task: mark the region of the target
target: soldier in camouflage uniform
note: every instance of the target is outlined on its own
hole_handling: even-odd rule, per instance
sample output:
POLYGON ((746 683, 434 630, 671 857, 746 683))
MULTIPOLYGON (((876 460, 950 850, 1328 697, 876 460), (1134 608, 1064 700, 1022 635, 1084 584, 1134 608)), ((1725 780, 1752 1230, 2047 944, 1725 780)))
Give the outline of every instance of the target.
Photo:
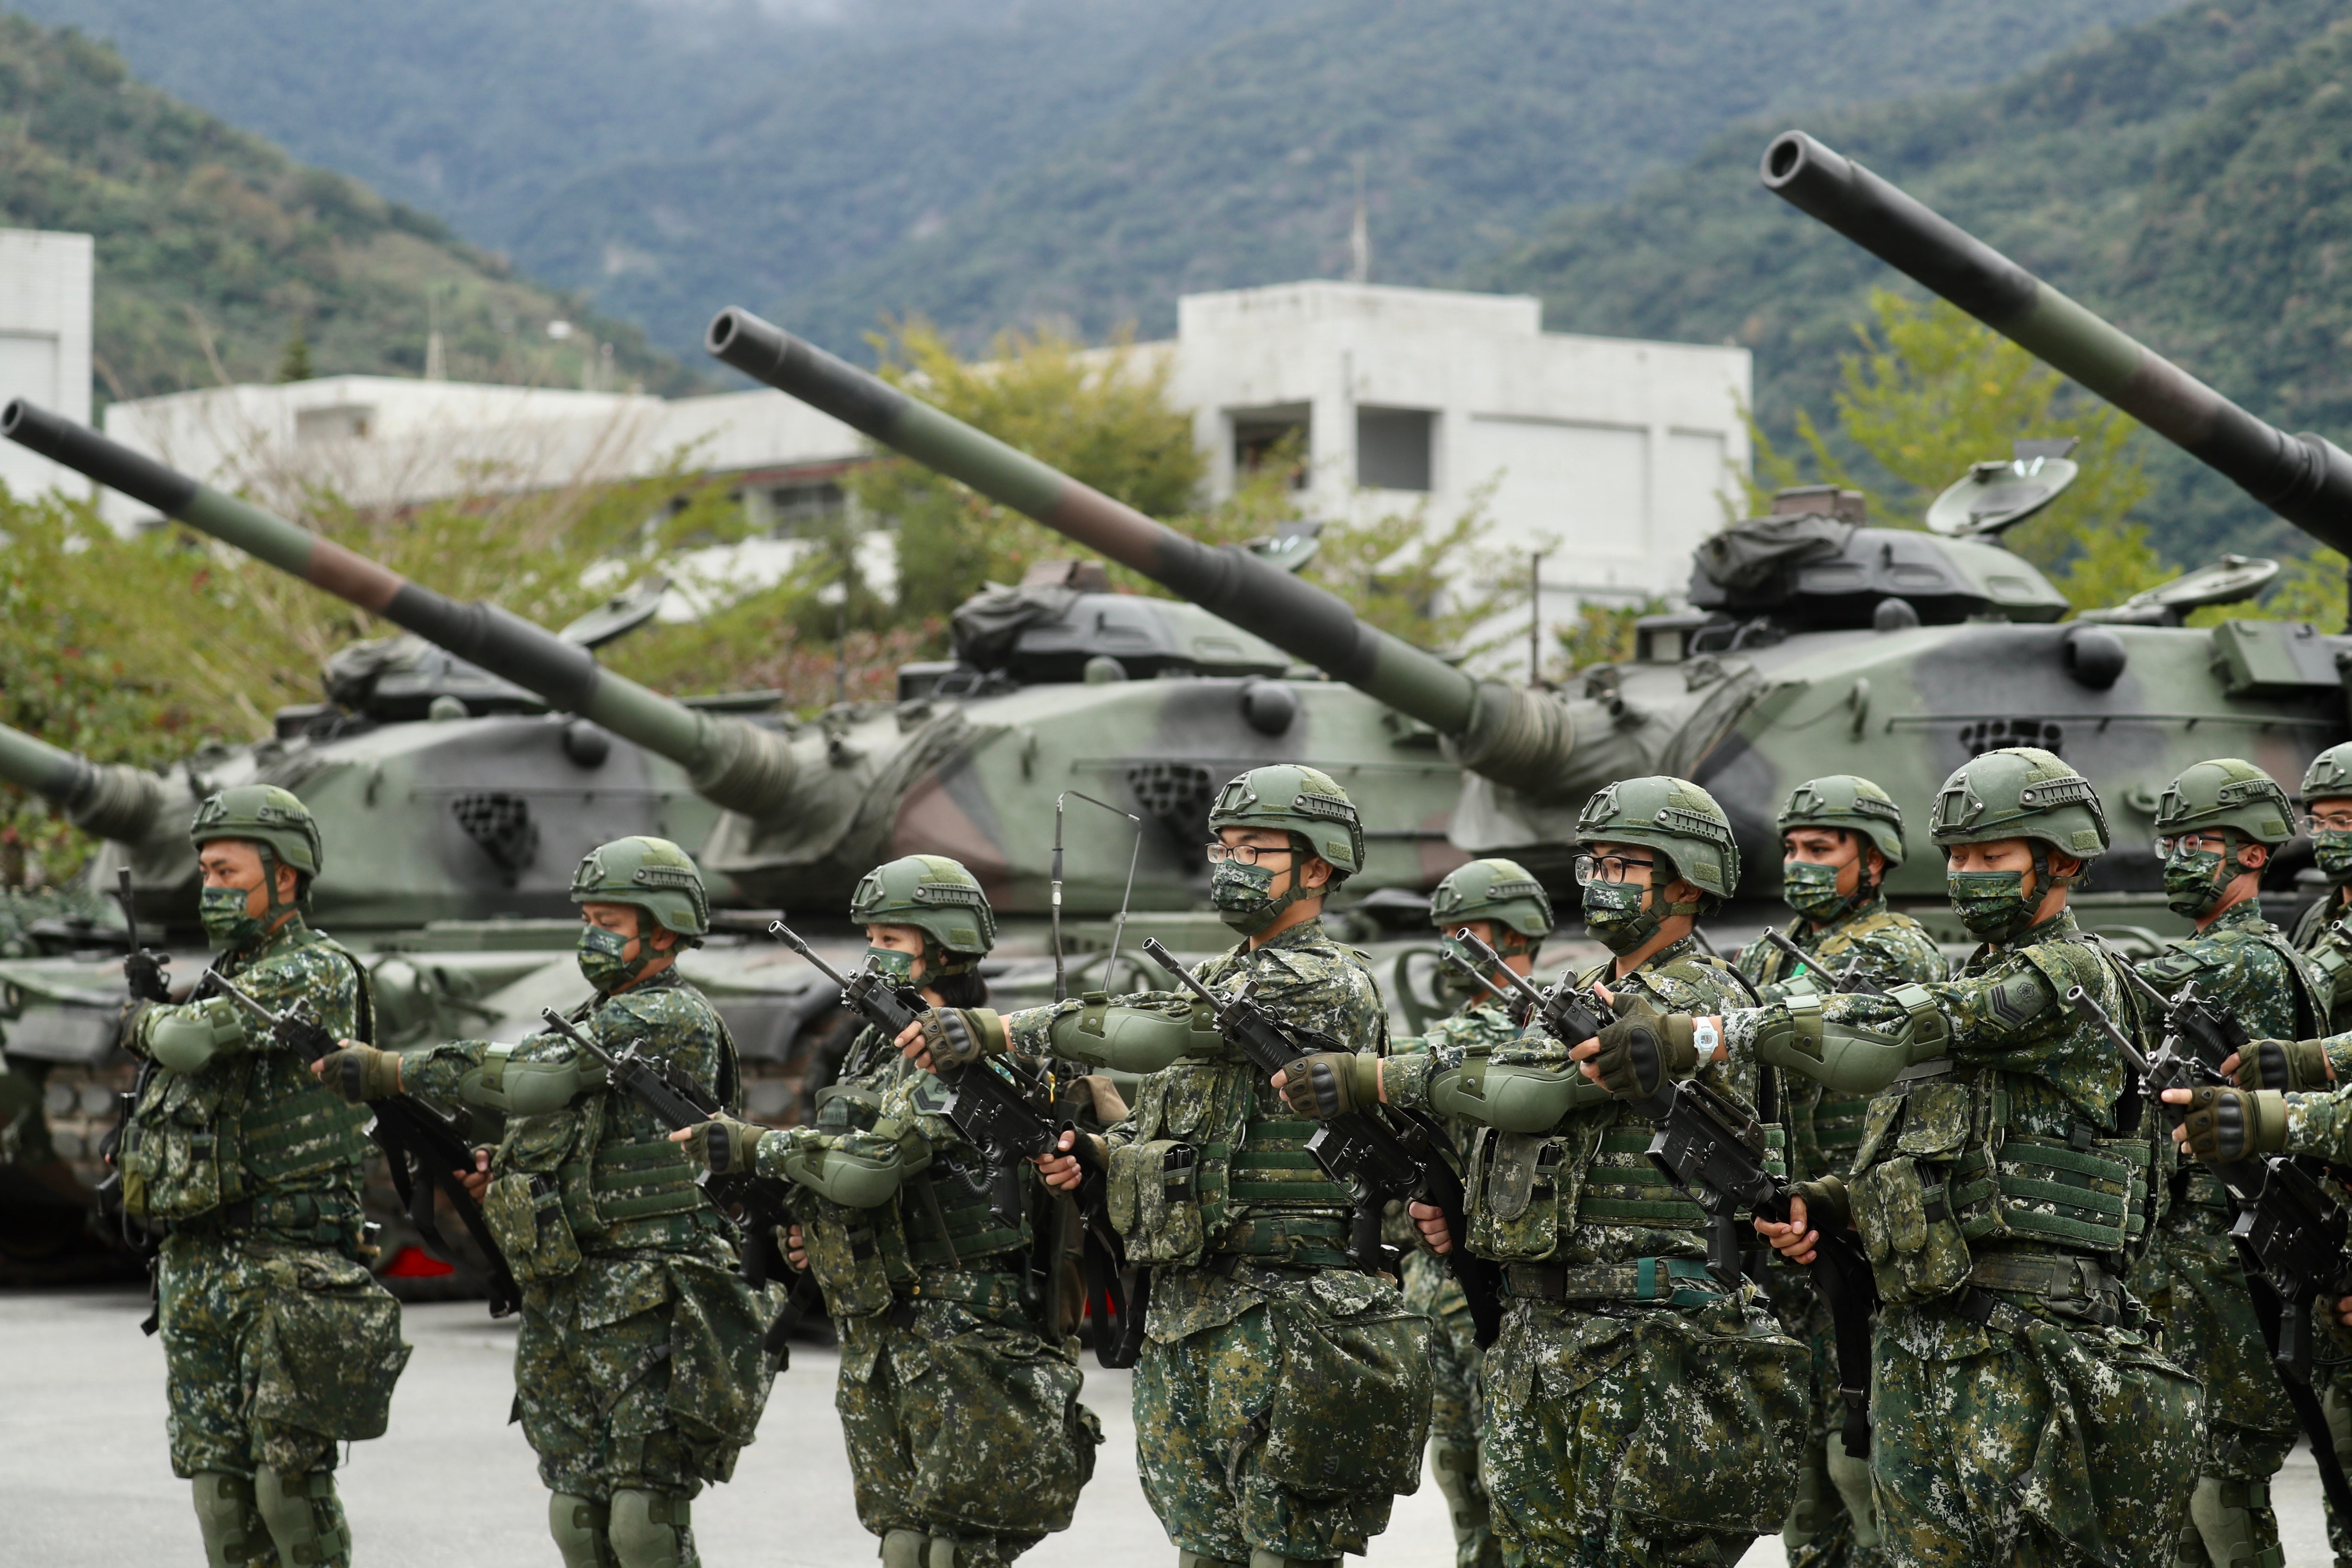
MULTIPOLYGON (((461 1040, 400 1055, 349 1044, 320 1062, 322 1079, 354 1101, 405 1092, 503 1111, 506 1132, 474 1176, 486 1218, 524 1293, 514 1407, 550 1493, 550 1529, 566 1568, 695 1568, 690 1502, 706 1483, 729 1479, 740 1447, 751 1441, 768 1389, 759 1300, 739 1275, 732 1233, 663 1124, 637 1100, 610 1086, 604 1063, 551 1032, 511 1045, 461 1040)), ((570 890, 583 914, 578 962, 595 994, 571 1016, 579 1029, 614 1055, 633 1045, 732 1109, 739 1102, 736 1048, 720 1017, 674 965, 709 929, 703 883, 691 858, 667 839, 631 837, 599 847, 582 860, 570 890)))
MULTIPOLYGON (((1049 1182, 1066 1192, 1099 1179, 1130 1263, 1150 1269, 1149 1302, 1133 1392, 1139 1468, 1147 1497, 1178 1550, 1179 1568, 1328 1568, 1386 1527, 1394 1494, 1415 1490, 1431 1409, 1426 1320, 1406 1309, 1394 1279, 1351 1253, 1357 1199, 1324 1174, 1306 1148, 1315 1125, 1292 1115, 1249 1061, 1223 1042, 1188 994, 1141 993, 1115 1001, 1097 995, 1022 1013, 933 1012, 904 1044, 925 1058, 968 1062, 991 1050, 1078 1061, 1145 1075, 1134 1111, 1108 1133, 1039 1162, 1049 1182)), ((1339 1054, 1375 1053, 1386 1047, 1386 1009, 1362 956, 1332 942, 1318 921, 1324 897, 1364 863, 1361 826, 1345 791, 1318 769, 1287 764, 1259 767, 1229 782, 1211 809, 1212 901, 1244 942, 1199 965, 1198 977, 1222 995, 1255 979, 1256 1002, 1285 1027, 1326 1037, 1339 1054)))
MULTIPOLYGON (((841 1079, 818 1093, 815 1123, 776 1132, 729 1120, 678 1135, 716 1172, 746 1169, 799 1183, 807 1194, 791 1240, 795 1267, 813 1267, 843 1342, 836 1401, 848 1447, 860 1521, 879 1538, 884 1568, 1000 1568, 1068 1522, 1102 1438, 1097 1418, 1080 1403, 1076 1341, 1045 1321, 1046 1302, 1031 1270, 1031 1247, 1053 1200, 1027 1162, 1005 1163, 973 1146, 942 1113, 948 1089, 870 1026, 851 1047, 841 1079)), ((952 858, 913 855, 878 867, 858 884, 850 916, 866 928, 870 960, 937 1006, 978 1006, 987 996, 976 967, 993 943, 993 917, 979 882, 952 858)))
POLYGON ((2198 1385, 2159 1354, 2122 1281, 2145 1247, 2158 1164, 2153 1125, 2111 1043, 2063 996, 2079 985, 2127 1028, 2136 1019, 2120 963, 2084 937, 2066 907, 2068 889, 2108 843, 2105 817, 2090 784, 2047 751, 2014 747, 1978 756, 1951 775, 1937 796, 1930 831, 1946 854, 1954 911, 1984 942, 1953 980, 1734 1012, 1724 1019, 1622 1018, 1583 1051, 1620 1092, 1645 1094, 1705 1060, 1746 1059, 1783 1067, 1846 1092, 1885 1090, 1874 1100, 1852 1175, 1801 1184, 1788 1225, 1757 1222, 1770 1243, 1799 1262, 1811 1260, 1822 1225, 1857 1227, 1884 1304, 1874 1350, 1873 1483, 1885 1553, 1901 1566, 2089 1563, 2150 1567, 2171 1561, 2197 1469, 2198 1385))
MULTIPOLYGON (((176 1475, 192 1479, 207 1564, 347 1565, 352 1542, 332 1479, 339 1442, 381 1436, 408 1348, 399 1341, 399 1307, 367 1269, 362 1209, 367 1115, 320 1089, 303 1062, 225 996, 173 1004, 156 964, 135 956, 126 965, 135 999, 125 1044, 142 1062, 134 1109, 117 1156, 125 1213, 164 1231, 157 1271, 159 1319, 167 1363, 171 1459, 176 1475)), ((310 885, 324 864, 320 835, 308 809, 285 789, 247 784, 211 796, 199 807, 192 832, 203 877, 202 921, 219 955, 213 967, 273 1011, 302 1005, 339 1036, 372 1033, 368 992, 355 959, 303 919, 310 885)))
MULTIPOLYGON (((1905 859, 1900 807, 1873 782, 1848 774, 1807 780, 1793 791, 1777 818, 1784 852, 1783 899, 1797 914, 1781 934, 1820 963, 1800 966, 1761 936, 1740 953, 1736 964, 1767 1003, 1830 993, 1849 973, 1881 987, 1945 979, 1949 966, 1918 922, 1890 909, 1882 889, 1885 874, 1905 859)), ((1879 1543, 1866 1458, 1852 1456, 1837 1435, 1843 1414, 1833 1325, 1820 1293, 1803 1272, 1776 1261, 1763 1281, 1783 1326, 1811 1351, 1812 1423, 1795 1503, 1781 1533, 1791 1568, 1832 1568, 1874 1562, 1879 1543)), ((1860 1145, 1868 1096, 1836 1091, 1801 1075, 1781 1079, 1779 1109, 1789 1132, 1790 1177, 1801 1181, 1844 1174, 1860 1145)))
MULTIPOLYGON (((2268 1486, 2298 1436, 2295 1416, 2274 1368, 2231 1234, 2236 1205, 2212 1174, 2189 1165, 2171 1174, 2168 1204, 2132 1287, 2164 1329, 2166 1352, 2204 1384, 2206 1428, 2201 1468, 2176 1561, 2185 1568, 2282 1568, 2284 1559, 2268 1486)), ((2294 832, 2290 805, 2277 782, 2248 762, 2223 758, 2191 765, 2160 796, 2156 823, 2169 907, 2193 922, 2196 933, 2139 966, 2143 977, 2169 995, 2190 984, 2258 1038, 2309 1038, 2325 1026, 2328 983, 2263 915, 2258 893, 2263 867, 2294 832)))
MULTIPOLYGON (((1404 1296, 1408 1307, 1432 1321, 1433 1413, 1430 1465, 1451 1509, 1457 1548, 1456 1568, 1500 1568, 1504 1558, 1491 1524, 1491 1504, 1479 1473, 1479 1436, 1484 1419, 1479 1384, 1480 1355, 1464 1291, 1437 1255, 1417 1247, 1403 1258, 1404 1296)), ((1449 951, 1457 947, 1452 933, 1465 926, 1523 977, 1530 974, 1554 919, 1549 896, 1525 868, 1507 858, 1471 861, 1446 876, 1431 895, 1431 916, 1449 951)), ((1451 963, 1440 970, 1451 988, 1466 993, 1461 1007, 1419 1040, 1397 1041, 1396 1054, 1429 1053, 1435 1071, 1475 1069, 1521 1032, 1506 1000, 1451 963)), ((1478 1123, 1456 1119, 1450 1127, 1459 1148, 1475 1136, 1478 1123)))
MULTIPOLYGON (((2318 965, 2329 981, 2328 1016, 2322 1033, 2333 1035, 2352 1031, 2352 940, 2336 930, 2337 922, 2352 919, 2352 742, 2324 750, 2309 765, 2301 784, 2301 798, 2317 868, 2329 883, 2328 889, 2303 910, 2294 926, 2291 941, 2318 965)), ((2352 1067, 2349 1060, 2336 1064, 2339 1070, 2352 1067)))
MULTIPOLYGON (((1482 1471, 1507 1563, 1537 1564, 1723 1564, 1737 1561, 1758 1534, 1780 1527, 1794 1495, 1806 1427, 1805 1350, 1780 1331, 1759 1291, 1744 1280, 1731 1291, 1707 1271, 1704 1214, 1648 1162, 1649 1123, 1577 1076, 1561 1044, 1532 1033, 1496 1047, 1475 1090, 1429 1052, 1362 1066, 1342 1058, 1311 1058, 1286 1070, 1282 1083, 1301 1110, 1327 1117, 1383 1100, 1485 1122, 1465 1155, 1469 1237, 1452 1237, 1433 1207, 1413 1206, 1425 1238, 1440 1253, 1460 1244, 1503 1265, 1507 1309, 1500 1335, 1485 1357, 1482 1471)), ((1580 818, 1578 870, 1587 929, 1618 956, 1579 978, 1581 985, 1602 984, 1623 1003, 1678 1012, 1747 1005, 1753 997, 1736 970, 1697 951, 1691 930, 1737 886, 1738 857, 1728 822, 1712 797, 1687 780, 1655 777, 1622 781, 1593 796, 1580 818)), ((1708 1070, 1710 1087, 1752 1108, 1758 1079, 1754 1070, 1708 1070)))

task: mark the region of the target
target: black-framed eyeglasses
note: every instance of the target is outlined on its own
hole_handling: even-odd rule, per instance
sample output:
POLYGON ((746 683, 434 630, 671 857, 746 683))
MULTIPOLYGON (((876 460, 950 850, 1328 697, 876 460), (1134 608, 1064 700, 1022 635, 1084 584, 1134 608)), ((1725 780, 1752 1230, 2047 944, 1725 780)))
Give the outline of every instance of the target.
POLYGON ((1265 857, 1292 856, 1297 853, 1295 847, 1260 847, 1246 845, 1228 845, 1219 842, 1212 842, 1203 847, 1207 860, 1212 866, 1232 861, 1244 866, 1255 866, 1265 857))
POLYGON ((1655 860, 1612 855, 1598 857, 1587 854, 1578 856, 1574 862, 1574 874, 1580 884, 1597 880, 1605 883, 1622 883, 1628 880, 1628 872, 1633 868, 1649 868, 1654 867, 1655 860))
POLYGON ((2155 842, 2159 859, 2168 860, 2179 854, 2194 855, 2208 852, 2227 855, 2231 842, 2224 833, 2207 831, 2158 837, 2155 842))

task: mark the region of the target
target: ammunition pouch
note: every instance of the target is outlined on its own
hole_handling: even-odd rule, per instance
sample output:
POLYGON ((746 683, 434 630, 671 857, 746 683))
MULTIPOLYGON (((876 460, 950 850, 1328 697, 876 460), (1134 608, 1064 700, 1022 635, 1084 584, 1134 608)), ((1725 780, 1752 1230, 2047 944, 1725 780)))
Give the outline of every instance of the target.
POLYGON ((1504 1264, 1549 1258, 1557 1249, 1563 1225, 1563 1180, 1573 1182, 1579 1162, 1570 1160, 1570 1149, 1584 1145, 1590 1134, 1555 1136, 1500 1131, 1487 1127, 1475 1132, 1466 1153, 1464 1188, 1471 1194, 1469 1250, 1504 1264))
POLYGON ((245 1055, 193 1073, 151 1072, 128 1121, 117 1152, 123 1211, 134 1219, 184 1222, 243 1196, 245 1182, 241 1123, 253 1058, 245 1055))
POLYGON ((1105 1195, 1109 1216, 1124 1240, 1129 1263, 1197 1267, 1207 1255, 1208 1208, 1213 1206, 1221 1222, 1225 1209, 1223 1145, 1211 1144, 1204 1150, 1181 1139, 1158 1139, 1121 1146, 1110 1153, 1105 1195), (1214 1188, 1213 1197, 1204 1195, 1204 1187, 1214 1188))
POLYGON ((851 1208, 819 1198, 804 1205, 802 1231, 813 1275, 825 1296, 828 1311, 837 1317, 862 1317, 887 1310, 893 1302, 893 1275, 910 1279, 913 1270, 906 1262, 895 1209, 887 1205, 872 1208, 851 1208))
POLYGON ((566 1213, 561 1182, 550 1175, 514 1171, 491 1181, 480 1205, 485 1221, 519 1282, 549 1281, 567 1276, 580 1268, 583 1256, 566 1213))

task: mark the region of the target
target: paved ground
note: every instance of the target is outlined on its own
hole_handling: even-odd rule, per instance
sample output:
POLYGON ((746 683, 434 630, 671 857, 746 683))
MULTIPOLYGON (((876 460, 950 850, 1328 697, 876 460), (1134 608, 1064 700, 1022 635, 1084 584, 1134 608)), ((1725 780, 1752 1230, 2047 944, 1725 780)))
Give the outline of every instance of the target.
MULTIPOLYGON (((7 1373, 0 1405, 0 1516, 8 1521, 5 1560, 63 1568, 197 1563, 201 1559, 184 1486, 171 1477, 164 1446, 162 1351, 136 1330, 145 1301, 133 1292, 47 1292, 0 1296, 0 1364, 7 1373)), ((451 1563, 554 1565, 540 1484, 520 1431, 505 1425, 511 1394, 512 1327, 490 1321, 478 1303, 410 1306, 405 1333, 416 1349, 383 1439, 356 1447, 341 1483, 364 1568, 440 1568, 451 1563)), ((832 1397, 833 1352, 796 1346, 792 1368, 778 1380, 758 1443, 744 1453, 735 1481, 697 1502, 697 1532, 711 1567, 822 1568, 873 1562, 874 1542, 856 1526, 832 1397)), ((1076 1527, 1024 1558, 1024 1568, 1092 1568, 1102 1563, 1167 1563, 1174 1557, 1136 1485, 1126 1374, 1089 1371, 1087 1397, 1109 1434, 1098 1473, 1082 1499, 1076 1527)), ((1440 1495, 1429 1485, 1399 1503, 1389 1532, 1376 1539, 1367 1562, 1386 1568, 1451 1563, 1451 1543, 1440 1495)), ((2315 1471, 2299 1453, 2278 1487, 2289 1564, 2327 1563, 2315 1471)), ((1745 1561, 1757 1568, 1782 1564, 1778 1541, 1762 1541, 1745 1561)))

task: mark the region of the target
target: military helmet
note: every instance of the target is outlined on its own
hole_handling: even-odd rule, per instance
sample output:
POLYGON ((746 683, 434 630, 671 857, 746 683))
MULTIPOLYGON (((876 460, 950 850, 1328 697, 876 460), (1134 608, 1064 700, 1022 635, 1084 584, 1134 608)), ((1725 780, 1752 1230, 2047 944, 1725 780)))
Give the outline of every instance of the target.
POLYGON ((609 842, 591 851, 578 865, 569 892, 574 903, 604 902, 630 905, 645 910, 661 926, 681 936, 698 940, 709 930, 708 898, 699 870, 688 854, 668 839, 636 835, 609 842))
POLYGON ((2352 742, 2345 742, 2322 751, 2310 763, 2302 780, 2300 796, 2305 805, 2315 799, 2336 798, 2352 798, 2352 742))
POLYGON ((1357 809, 1344 790, 1323 771, 1301 764, 1276 764, 1255 768, 1231 780, 1217 795, 1207 822, 1211 833, 1228 826, 1286 831, 1302 839, 1311 852, 1326 859, 1342 877, 1363 868, 1364 837, 1357 809))
POLYGON ((2170 837, 2195 830, 2219 827, 2233 829, 2253 841, 2274 847, 2294 837, 2294 814, 2284 789, 2265 772, 2243 759, 2225 758, 2195 763, 2168 784, 2159 799, 2155 824, 2158 836, 2170 837))
POLYGON ((1841 829, 1866 837, 1891 866, 1901 866, 1905 858, 1902 812, 1890 796, 1871 780, 1850 774, 1834 774, 1805 781, 1793 790, 1779 814, 1776 826, 1782 834, 1801 826, 1841 829))
POLYGON ((1474 860, 1450 872, 1433 892, 1429 908, 1433 922, 1449 930, 1473 921, 1493 921, 1524 936, 1540 939, 1549 934, 1554 925, 1554 912, 1545 889, 1518 862, 1500 858, 1474 860))
POLYGON ((1930 825, 1932 841, 1941 848, 2011 838, 2038 839, 2084 861, 2095 858, 2108 848, 2109 835, 2102 805, 2091 784, 2051 752, 2032 747, 2013 747, 1983 752, 1951 773, 1937 796, 1930 825))
POLYGON ((317 877, 323 866, 322 843, 316 821, 306 805, 292 793, 277 785, 249 784, 226 788, 204 799, 196 813, 190 831, 191 843, 197 847, 218 839, 246 840, 266 846, 278 860, 307 877, 317 877))
POLYGON ((1604 787, 1586 803, 1577 826, 1576 843, 1580 847, 1601 841, 1641 845, 1667 856, 1681 877, 1719 900, 1732 897, 1740 875, 1738 852, 1728 818, 1708 791, 1685 779, 1661 775, 1623 780, 1604 787))
POLYGON ((980 882, 962 864, 947 857, 915 854, 889 861, 869 871, 857 885, 851 902, 851 920, 859 924, 898 924, 919 928, 944 952, 979 955, 992 951, 995 936, 993 913, 980 882))

